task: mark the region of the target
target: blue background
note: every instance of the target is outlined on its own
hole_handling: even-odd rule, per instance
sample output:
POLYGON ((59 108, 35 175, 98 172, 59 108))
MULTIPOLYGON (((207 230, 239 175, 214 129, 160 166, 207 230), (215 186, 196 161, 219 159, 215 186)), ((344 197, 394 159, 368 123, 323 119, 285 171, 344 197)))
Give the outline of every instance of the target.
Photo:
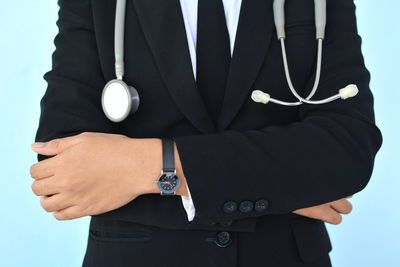
MULTIPOLYGON (((40 113, 39 102, 46 89, 46 84, 42 77, 51 67, 51 54, 54 50, 53 40, 58 30, 56 24, 58 7, 56 1, 40 0, 33 1, 22 0, 18 1, 1 1, 0 6, 2 13, 0 20, 1 47, 0 52, 0 99, 2 110, 0 116, 1 136, 0 173, 0 266, 69 266, 80 266, 85 252, 89 218, 59 222, 41 208, 38 198, 31 191, 32 178, 29 173, 29 167, 36 162, 36 155, 31 151, 30 146, 34 139, 40 113)), ((391 0, 356 0, 359 32, 363 39, 363 51, 367 67, 372 74, 371 88, 374 93, 376 121, 383 134, 383 145, 376 158, 374 172, 370 182, 364 190, 350 199, 353 205, 353 212, 349 215, 344 215, 343 222, 339 225, 327 225, 331 238, 333 249, 330 254, 334 267, 375 266, 395 267, 400 265, 400 258, 398 254, 400 250, 399 205, 400 201, 399 140, 399 110, 400 91, 397 86, 400 58, 398 50, 399 34, 398 13, 400 2, 391 0)))

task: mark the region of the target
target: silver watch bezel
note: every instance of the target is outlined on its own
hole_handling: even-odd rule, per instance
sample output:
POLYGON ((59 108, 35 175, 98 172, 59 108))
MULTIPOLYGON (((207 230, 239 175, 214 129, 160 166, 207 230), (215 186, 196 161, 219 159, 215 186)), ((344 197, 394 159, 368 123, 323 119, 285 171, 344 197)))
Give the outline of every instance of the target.
POLYGON ((173 172, 169 171, 167 171, 161 170, 161 174, 159 178, 156 181, 161 195, 176 195, 176 192, 180 185, 180 180, 176 174, 176 168, 173 172), (162 188, 160 181, 161 177, 165 176, 163 175, 174 175, 177 179, 177 184, 175 188, 174 186, 174 191, 166 190, 162 188))

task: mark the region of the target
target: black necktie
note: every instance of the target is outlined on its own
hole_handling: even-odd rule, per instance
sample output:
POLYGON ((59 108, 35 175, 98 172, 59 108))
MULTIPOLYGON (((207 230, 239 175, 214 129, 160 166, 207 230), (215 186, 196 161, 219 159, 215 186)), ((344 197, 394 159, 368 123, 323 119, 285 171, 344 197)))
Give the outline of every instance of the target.
POLYGON ((197 44, 196 45, 196 78, 198 87, 201 95, 212 118, 217 122, 221 107, 228 73, 231 56, 230 51, 229 33, 228 33, 222 0, 198 0, 197 44))

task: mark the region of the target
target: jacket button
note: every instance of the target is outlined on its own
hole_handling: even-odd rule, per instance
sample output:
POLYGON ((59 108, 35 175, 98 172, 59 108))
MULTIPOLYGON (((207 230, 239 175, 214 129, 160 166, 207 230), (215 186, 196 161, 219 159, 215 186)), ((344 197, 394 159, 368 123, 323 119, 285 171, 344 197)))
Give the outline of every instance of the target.
POLYGON ((263 199, 259 199, 261 200, 256 201, 255 206, 255 210, 259 212, 265 211, 267 209, 268 205, 268 201, 263 199))
POLYGON ((219 247, 226 247, 230 245, 232 241, 232 240, 229 233, 225 231, 223 232, 219 232, 217 235, 215 242, 219 247))
POLYGON ((223 211, 228 214, 235 212, 237 209, 237 203, 233 201, 227 201, 229 202, 225 202, 223 206, 223 211))
POLYGON ((239 208, 241 212, 245 213, 249 212, 253 210, 254 205, 252 201, 246 201, 248 200, 241 202, 239 208))
POLYGON ((220 225, 224 227, 228 227, 232 225, 233 221, 231 220, 227 221, 223 221, 219 222, 220 225))

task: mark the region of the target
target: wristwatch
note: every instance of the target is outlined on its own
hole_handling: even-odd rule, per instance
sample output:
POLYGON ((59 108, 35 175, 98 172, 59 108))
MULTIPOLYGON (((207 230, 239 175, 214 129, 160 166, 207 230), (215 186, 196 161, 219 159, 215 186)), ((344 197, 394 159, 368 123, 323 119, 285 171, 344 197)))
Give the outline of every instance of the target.
POLYGON ((158 186, 160 190, 160 195, 175 195, 178 188, 180 184, 180 181, 177 176, 174 161, 174 138, 161 138, 162 144, 163 166, 160 177, 156 181, 158 186))

